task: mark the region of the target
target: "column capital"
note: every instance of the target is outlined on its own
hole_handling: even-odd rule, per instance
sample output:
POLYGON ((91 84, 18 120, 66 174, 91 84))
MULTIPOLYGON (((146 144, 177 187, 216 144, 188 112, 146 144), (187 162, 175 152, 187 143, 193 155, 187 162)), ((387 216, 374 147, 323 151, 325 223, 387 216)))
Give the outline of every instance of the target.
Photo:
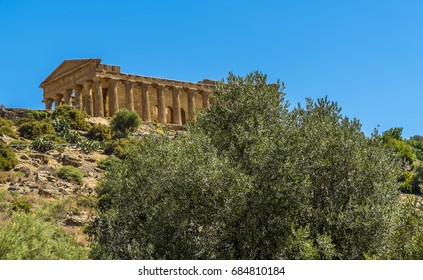
POLYGON ((164 90, 165 89, 165 85, 159 84, 154 84, 151 86, 158 90, 164 90))
POLYGON ((74 84, 76 85, 73 85, 73 90, 76 92, 80 92, 82 90, 83 86, 78 84, 74 84))
POLYGON ((94 81, 88 80, 86 81, 84 81, 83 84, 84 87, 92 86, 93 82, 94 81))
POLYGON ((141 82, 138 82, 136 83, 141 89, 146 90, 151 87, 153 87, 153 84, 141 82))
POLYGON ((178 92, 182 90, 182 88, 177 86, 168 86, 168 87, 172 92, 177 91, 178 92))
POLYGON ((114 79, 111 78, 109 81, 110 85, 116 84, 120 83, 120 80, 114 79))

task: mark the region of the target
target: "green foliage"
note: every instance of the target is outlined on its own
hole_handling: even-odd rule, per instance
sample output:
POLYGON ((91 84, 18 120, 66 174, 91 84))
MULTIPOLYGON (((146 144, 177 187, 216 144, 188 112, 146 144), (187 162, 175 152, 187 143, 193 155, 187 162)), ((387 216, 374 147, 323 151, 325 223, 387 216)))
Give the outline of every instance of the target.
POLYGON ((93 139, 91 140, 103 141, 110 140, 112 135, 112 132, 110 127, 106 125, 100 124, 94 124, 90 129, 87 134, 88 138, 93 139))
POLYGON ((412 194, 421 195, 423 191, 423 187, 422 189, 423 183, 423 165, 421 162, 419 165, 415 166, 413 174, 413 178, 411 186, 411 191, 410 191, 412 194))
POLYGON ((28 118, 33 119, 39 121, 45 120, 49 119, 50 114, 46 111, 40 110, 31 110, 27 115, 28 118))
POLYGON ((31 209, 32 205, 27 202, 23 201, 21 201, 14 203, 12 206, 12 210, 15 211, 24 211, 25 213, 29 213, 30 209, 31 209))
POLYGON ((3 134, 13 138, 17 138, 17 136, 14 130, 13 129, 13 125, 14 125, 12 121, 5 119, 0 117, 0 135, 3 134))
POLYGON ((127 135, 132 132, 133 132, 138 128, 141 123, 141 120, 139 116, 136 112, 130 111, 124 108, 124 109, 119 110, 113 117, 111 121, 110 125, 113 131, 127 135))
POLYGON ((400 190, 404 193, 410 193, 412 190, 413 180, 413 173, 408 171, 405 171, 400 177, 398 181, 400 182, 400 190))
POLYGON ((137 143, 137 140, 136 140, 132 138, 122 138, 120 139, 113 140, 105 142, 105 146, 104 151, 106 155, 114 155, 119 158, 122 159, 126 158, 128 156, 129 150, 133 145, 137 143))
POLYGON ((52 124, 55 130, 59 136, 61 136, 69 132, 71 128, 68 121, 66 119, 57 117, 52 122, 52 124))
POLYGON ((7 146, 6 144, 1 141, 0 142, 0 170, 10 170, 14 168, 18 162, 14 153, 11 147, 7 146))
POLYGON ((409 144, 413 147, 414 151, 415 154, 418 160, 423 161, 423 136, 417 135, 410 137, 409 141, 408 139, 408 144, 409 144))
POLYGON ((149 136, 143 138, 125 160, 112 165, 100 189, 99 218, 93 225, 97 240, 92 250, 92 258, 111 259, 220 259, 233 258, 234 244, 230 242, 240 233, 233 230, 239 214, 246 206, 243 194, 248 193, 251 184, 249 179, 236 169, 228 166, 224 159, 218 159, 216 151, 205 137, 200 135, 193 135, 189 137, 181 137, 171 140, 165 137, 149 136))
POLYGON ((402 140, 398 140, 394 138, 390 138, 386 140, 385 146, 390 150, 391 150, 400 157, 400 159, 404 161, 409 164, 411 164, 417 159, 412 146, 407 143, 407 142, 402 140))
POLYGON ((16 212, 13 216, 10 222, 0 228, 0 259, 7 260, 37 260, 80 259, 85 259, 87 254, 83 247, 77 243, 74 239, 66 235, 62 229, 50 222, 45 222, 37 216, 33 214, 28 214, 16 212))
POLYGON ((118 164, 121 160, 117 157, 113 155, 110 156, 98 162, 98 166, 103 169, 105 170, 109 170, 114 164, 118 164))
POLYGON ((403 140, 402 135, 403 128, 399 128, 397 126, 396 128, 392 128, 384 132, 383 132, 382 136, 385 142, 386 142, 390 139, 394 139, 399 141, 403 140))
POLYGON ((77 168, 73 166, 64 166, 57 169, 56 172, 59 178, 66 180, 66 181, 75 182, 81 185, 83 181, 83 173, 77 168))
POLYGON ((97 141, 93 141, 84 139, 81 138, 81 140, 80 138, 76 144, 76 147, 85 153, 89 154, 101 148, 103 144, 97 141))
POLYGON ((381 242, 380 246, 382 250, 377 254, 372 256, 372 258, 379 259, 408 260, 408 259, 423 260, 423 208, 418 206, 416 197, 410 197, 405 200, 400 208, 396 211, 391 223, 389 235, 386 236, 381 242))
MULTIPOLYGON (((148 258, 163 259, 291 259, 360 259, 380 253, 380 241, 389 235, 392 218, 395 214, 399 203, 398 183, 401 167, 385 150, 382 136, 375 135, 366 139, 358 120, 343 117, 339 105, 324 98, 316 101, 308 100, 304 108, 300 106, 288 112, 288 103, 284 100, 283 85, 268 84, 266 76, 256 72, 243 77, 229 75, 227 82, 218 84, 213 92, 214 106, 200 113, 196 123, 189 125, 187 136, 179 136, 172 140, 158 135, 151 135, 141 139, 135 147, 124 149, 124 160, 112 164, 100 188, 99 218, 93 225, 96 237, 92 253, 95 258, 130 259, 148 258)), ((117 141, 106 144, 105 152, 116 154, 117 141)))
POLYGON ((53 150, 57 148, 57 146, 56 142, 49 137, 41 136, 40 136, 31 143, 30 147, 35 150, 39 152, 43 152, 43 153, 48 151, 53 150))
POLYGON ((20 124, 18 131, 22 137, 29 139, 34 139, 40 136, 47 134, 53 134, 56 132, 55 131, 52 124, 50 120, 45 120, 41 121, 35 120, 29 120, 20 124))
POLYGON ((88 130, 90 126, 88 122, 84 119, 87 117, 86 113, 74 107, 72 107, 68 105, 64 105, 55 109, 52 115, 53 120, 54 119, 62 119, 66 120, 70 127, 71 128, 77 130, 88 130))

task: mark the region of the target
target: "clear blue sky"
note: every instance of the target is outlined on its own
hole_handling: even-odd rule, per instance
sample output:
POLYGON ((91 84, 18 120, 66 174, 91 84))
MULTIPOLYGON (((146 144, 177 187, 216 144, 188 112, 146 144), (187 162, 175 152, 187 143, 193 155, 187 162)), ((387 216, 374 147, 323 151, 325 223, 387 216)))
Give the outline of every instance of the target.
POLYGON ((232 1, 228 0, 198 1, 88 1, 24 1, 0 0, 0 103, 10 107, 42 108, 42 90, 38 88, 41 81, 65 59, 94 57, 101 58, 103 63, 120 65, 122 72, 190 81, 198 81, 204 78, 219 79, 226 77, 229 70, 242 76, 256 69, 269 75, 270 81, 285 81, 287 97, 291 104, 304 103, 306 97, 317 98, 326 96, 340 104, 346 116, 359 118, 367 135, 380 124, 380 131, 393 127, 403 127, 405 137, 423 133, 421 110, 423 103, 423 1, 356 0, 352 1, 299 0, 283 1, 232 1))

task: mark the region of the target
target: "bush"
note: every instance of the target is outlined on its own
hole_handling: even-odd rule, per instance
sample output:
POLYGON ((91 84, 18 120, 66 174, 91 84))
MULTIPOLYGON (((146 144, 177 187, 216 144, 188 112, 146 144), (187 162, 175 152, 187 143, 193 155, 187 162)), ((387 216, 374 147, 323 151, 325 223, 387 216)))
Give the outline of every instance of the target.
POLYGON ((399 140, 391 138, 385 143, 385 147, 394 152, 397 156, 408 164, 411 164, 417 159, 415 153, 414 155, 413 147, 406 142, 402 140, 399 140))
POLYGON ((126 109, 121 109, 114 115, 112 120, 110 124, 113 131, 127 135, 131 132, 133 132, 138 128, 141 123, 141 120, 139 116, 136 112, 132 112, 126 109))
POLYGON ((18 212, 13 214, 11 221, 0 227, 0 259, 5 260, 48 260, 71 259, 87 259, 87 254, 83 246, 78 244, 75 239, 65 234, 64 231, 53 223, 44 221, 39 217, 33 214, 27 214, 18 212))
POLYGON ((417 159, 420 159, 418 160, 423 161, 423 137, 419 135, 416 135, 409 138, 408 143, 409 144, 413 147, 415 155, 416 155, 417 159))
POLYGON ((117 157, 113 155, 110 156, 98 162, 98 166, 102 169, 104 170, 108 170, 115 164, 121 163, 120 162, 121 160, 117 157))
POLYGON ((75 182, 81 185, 83 181, 83 173, 77 168, 73 166, 64 166, 57 169, 56 172, 59 178, 63 179, 70 182, 75 182))
POLYGON ((18 162, 14 153, 11 147, 7 146, 6 144, 1 141, 0 142, 0 170, 10 170, 14 168, 18 162))
POLYGON ((53 150, 57 148, 57 146, 56 142, 49 137, 41 136, 40 136, 31 143, 30 147, 35 150, 39 152, 43 152, 43 153, 48 151, 53 150))
POLYGON ((34 139, 40 136, 47 134, 53 134, 56 132, 55 131, 52 124, 50 120, 39 121, 35 120, 30 120, 23 123, 19 126, 18 131, 22 137, 29 139, 34 139))
POLYGON ((112 132, 110 127, 106 125, 100 124, 94 124, 89 130, 87 135, 88 137, 89 138, 93 140, 102 141, 110 140, 112 135, 112 132))
POLYGON ((392 220, 399 205, 398 179, 401 168, 383 146, 383 139, 376 134, 369 138, 362 132, 360 121, 342 116, 339 105, 324 98, 314 102, 309 99, 304 107, 298 106, 290 112, 283 94, 275 84, 268 84, 266 76, 256 72, 243 77, 229 76, 227 82, 218 84, 213 94, 215 99, 213 106, 199 114, 196 122, 188 127, 187 136, 179 136, 171 140, 154 134, 142 138, 134 148, 125 151, 125 160, 112 164, 99 190, 99 218, 94 224, 96 239, 92 252, 95 258, 128 259, 295 259, 307 258, 330 259, 362 259, 369 255, 375 255, 382 250, 380 242, 389 234, 392 220))
POLYGON ((12 206, 12 210, 15 211, 24 211, 25 213, 29 213, 30 209, 31 209, 32 205, 27 202, 23 201, 21 201, 14 203, 12 206))
POLYGON ((179 137, 173 140, 163 137, 147 136, 140 141, 126 160, 113 164, 100 188, 99 210, 99 219, 92 226, 91 234, 95 233, 96 242, 93 247, 92 257, 103 259, 190 259, 231 258, 234 248, 230 241, 239 233, 231 229, 241 210, 246 206, 242 193, 248 192, 250 181, 235 168, 229 167, 226 161, 217 159, 217 152, 204 137, 200 136, 191 138, 179 137))
POLYGON ((399 181, 400 185, 400 191, 404 193, 409 193, 412 191, 412 187, 413 183, 415 180, 413 177, 413 173, 408 171, 405 171, 400 177, 398 181, 399 181))
POLYGON ((70 128, 78 130, 88 130, 90 126, 88 122, 84 119, 88 116, 87 115, 86 113, 74 107, 72 107, 68 105, 64 105, 55 109, 52 115, 53 120, 54 119, 58 119, 58 118, 66 120, 70 127, 70 128))
POLYGON ((112 154, 121 159, 123 159, 127 157, 129 152, 129 150, 133 145, 137 143, 137 140, 136 140, 132 138, 121 138, 123 139, 112 140, 105 143, 104 153, 107 155, 112 155, 112 154))
POLYGON ((414 170, 414 174, 412 183, 411 188, 411 193, 413 194, 420 195, 422 194, 423 174, 423 164, 419 164, 421 165, 417 165, 414 170))
POLYGON ((407 197, 402 203, 401 207, 396 211, 391 222, 389 234, 380 242, 381 252, 370 257, 374 259, 411 260, 409 259, 418 260, 423 260, 423 217, 422 206, 419 207, 417 201, 417 197, 407 197))
POLYGON ((89 154, 101 148, 102 147, 102 143, 95 141, 88 140, 84 139, 80 138, 76 144, 76 147, 85 153, 89 154))
POLYGON ((44 120, 49 119, 50 114, 46 111, 40 110, 32 110, 27 114, 27 118, 28 118, 40 121, 44 120))
POLYGON ((14 125, 12 121, 5 119, 0 117, 0 134, 3 134, 13 138, 17 138, 17 136, 14 130, 13 129, 13 125, 14 125))
POLYGON ((73 143, 73 144, 77 143, 82 139, 77 131, 72 130, 69 124, 66 120, 61 118, 57 118, 52 121, 54 128, 58 135, 59 136, 69 143, 73 143))

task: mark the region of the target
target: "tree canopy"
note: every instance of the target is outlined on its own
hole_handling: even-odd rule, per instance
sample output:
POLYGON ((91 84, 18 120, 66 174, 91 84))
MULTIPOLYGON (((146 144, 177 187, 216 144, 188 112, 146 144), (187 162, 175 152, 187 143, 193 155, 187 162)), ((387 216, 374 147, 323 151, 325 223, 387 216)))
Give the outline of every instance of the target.
POLYGON ((196 122, 188 126, 186 135, 180 135, 173 139, 157 134, 146 136, 133 145, 125 160, 113 163, 101 185, 99 209, 99 217, 92 226, 95 233, 95 240, 92 254, 93 258, 122 259, 361 259, 368 257, 390 257, 382 252, 381 241, 392 235, 392 222, 398 214, 399 205, 398 178, 401 172, 401 165, 385 148, 383 138, 377 134, 367 137, 363 134, 359 120, 343 117, 340 106, 324 97, 316 101, 308 100, 305 107, 299 106, 289 111, 282 83, 268 83, 266 75, 254 72, 244 77, 230 74, 225 82, 218 83, 214 91, 213 106, 199 114, 196 122))

